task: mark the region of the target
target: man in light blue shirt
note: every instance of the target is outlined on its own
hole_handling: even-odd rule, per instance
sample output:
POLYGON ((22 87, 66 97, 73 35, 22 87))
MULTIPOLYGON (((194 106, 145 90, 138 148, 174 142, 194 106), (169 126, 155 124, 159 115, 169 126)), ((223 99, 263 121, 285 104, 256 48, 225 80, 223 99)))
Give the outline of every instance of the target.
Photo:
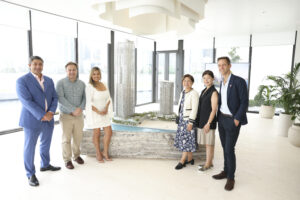
POLYGON ((58 81, 56 89, 57 90, 60 113, 60 123, 63 131, 62 142, 63 158, 67 169, 74 169, 74 166, 71 160, 72 154, 73 152, 73 159, 79 164, 83 164, 84 160, 80 156, 80 145, 82 138, 84 125, 82 112, 85 108, 86 101, 85 92, 85 84, 77 78, 78 72, 78 68, 77 64, 73 62, 68 62, 65 67, 67 73, 67 77, 58 81), (71 148, 71 140, 73 139, 72 146, 71 148))

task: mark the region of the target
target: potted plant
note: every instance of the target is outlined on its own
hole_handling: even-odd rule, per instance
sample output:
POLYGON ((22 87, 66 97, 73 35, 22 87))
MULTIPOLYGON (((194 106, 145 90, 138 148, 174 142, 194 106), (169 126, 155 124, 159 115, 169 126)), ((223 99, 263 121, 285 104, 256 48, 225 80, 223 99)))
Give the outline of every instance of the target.
POLYGON ((299 73, 300 63, 298 63, 292 73, 295 73, 295 79, 293 80, 293 84, 292 84, 294 88, 293 93, 293 100, 294 98, 291 108, 292 120, 296 120, 295 121, 288 131, 288 138, 289 142, 295 146, 300 147, 300 80, 300 76, 298 80, 296 75, 300 75, 299 73))
POLYGON ((296 109, 299 104, 299 102, 297 106, 297 101, 296 97, 299 96, 299 91, 300 87, 299 82, 297 78, 297 74, 299 73, 300 67, 300 62, 293 67, 292 72, 285 74, 283 77, 279 76, 268 76, 268 80, 272 80, 275 84, 275 88, 277 93, 277 102, 283 107, 284 111, 280 113, 279 118, 278 129, 278 135, 284 136, 287 137, 288 135, 288 129, 292 126, 293 122, 293 121, 296 117, 296 109))
POLYGON ((298 122, 293 123, 293 125, 289 128, 288 133, 288 138, 289 142, 295 146, 300 147, 300 90, 299 90, 297 95, 295 95, 295 99, 294 106, 292 110, 292 119, 298 119, 298 122))
POLYGON ((258 89, 258 93, 257 94, 254 98, 254 101, 258 102, 261 105, 259 113, 262 118, 267 118, 272 119, 275 113, 275 102, 274 98, 276 97, 275 88, 274 86, 268 85, 260 85, 258 89))

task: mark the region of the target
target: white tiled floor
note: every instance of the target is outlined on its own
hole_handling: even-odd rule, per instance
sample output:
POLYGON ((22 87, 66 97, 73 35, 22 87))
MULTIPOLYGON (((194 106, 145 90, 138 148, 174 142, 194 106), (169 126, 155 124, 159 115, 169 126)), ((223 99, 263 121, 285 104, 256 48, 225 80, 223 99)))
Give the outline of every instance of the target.
MULTIPOLYGON (((168 199, 172 200, 181 199, 229 199, 256 200, 260 199, 283 200, 300 200, 300 149, 291 145, 286 138, 275 136, 277 120, 277 116, 273 120, 261 119, 257 114, 248 114, 249 125, 242 127, 239 139, 236 147, 237 159, 236 186, 234 190, 230 192, 224 190, 225 180, 216 181, 210 177, 221 170, 223 161, 222 150, 218 136, 216 140, 216 147, 214 163, 214 169, 205 173, 198 173, 196 165, 187 167, 179 171, 173 170, 178 160, 147 160, 114 158, 114 161, 103 164, 97 163, 94 157, 84 157, 86 163, 82 166, 75 165, 75 170, 68 170, 64 168, 61 156, 61 135, 60 126, 56 126, 51 149, 52 164, 62 166, 62 170, 58 172, 36 172, 41 185, 36 188, 30 187, 27 182, 23 165, 22 151, 23 145, 23 132, 0 136, 0 156, 1 160, 0 167, 0 199, 26 199, 30 200, 41 199, 45 200, 50 199, 108 199, 153 200, 168 199)), ((176 127, 172 122, 163 122, 156 125, 167 128, 176 127)), ((39 167, 39 156, 37 147, 36 158, 36 167, 39 167)), ((154 122, 145 122, 149 125, 154 122)))

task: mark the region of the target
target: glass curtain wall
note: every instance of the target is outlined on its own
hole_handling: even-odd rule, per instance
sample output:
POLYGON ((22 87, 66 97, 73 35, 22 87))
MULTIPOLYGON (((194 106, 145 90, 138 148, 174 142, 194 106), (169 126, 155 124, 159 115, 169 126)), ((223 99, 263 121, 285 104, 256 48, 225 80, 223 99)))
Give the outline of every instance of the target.
POLYGON ((165 80, 166 74, 165 75, 166 71, 165 69, 166 67, 166 58, 165 54, 161 53, 158 53, 157 60, 158 58, 157 65, 157 75, 158 73, 157 78, 157 100, 160 100, 160 81, 161 81, 165 80))
POLYGON ((195 81, 193 87, 194 89, 200 93, 204 88, 203 82, 202 79, 202 74, 205 70, 205 67, 206 63, 212 63, 213 61, 213 39, 212 37, 208 37, 196 38, 192 37, 190 38, 186 38, 184 41, 184 73, 186 74, 190 74, 194 77, 195 81))
POLYGON ((79 45, 78 49, 79 53, 79 65, 80 79, 87 83, 88 83, 90 71, 92 67, 96 66, 100 68, 102 77, 101 76, 101 81, 108 86, 108 45, 110 42, 110 30, 96 26, 83 23, 79 23, 78 31, 79 45))
MULTIPOLYGON (((266 80, 268 75, 276 75, 280 76, 287 73, 291 71, 291 65, 293 45, 281 45, 279 46, 258 46, 253 48, 252 60, 251 75, 250 89, 249 100, 249 111, 259 111, 260 105, 256 102, 254 100, 255 95, 257 94, 259 85, 265 84, 268 85, 273 83, 266 80)), ((279 105, 276 105, 276 110, 277 114, 281 109, 279 105)))
POLYGON ((44 68, 43 73, 51 77, 56 85, 57 81, 66 76, 65 67, 66 63, 70 61, 76 62, 75 55, 75 39, 77 36, 76 25, 76 21, 70 20, 60 17, 39 12, 32 11, 32 26, 33 34, 32 32, 33 48, 33 55, 41 56, 44 60, 44 68))
MULTIPOLYGON (((28 50, 29 10, 0 1, 0 81, 0 108, 2 112, 11 113, 2 116, 6 119, 0 119, 9 123, 1 123, 0 131, 18 127, 18 121, 20 106, 15 90, 15 82, 17 78, 28 72, 28 50)), ((32 31, 33 54, 41 56, 44 60, 44 74, 50 76, 55 82, 66 76, 65 69, 65 64, 70 61, 76 61, 75 39, 77 35, 77 21, 36 11, 32 11, 32 31)), ((269 84, 266 80, 267 75, 281 75, 291 71, 292 51, 295 33, 293 32, 278 33, 256 34, 252 36, 252 64, 250 78, 250 101, 249 110, 258 111, 260 105, 256 105, 254 98, 257 93, 259 84, 269 84)), ((107 85, 108 75, 108 44, 110 40, 110 30, 83 23, 78 23, 78 55, 80 78, 87 83, 91 67, 98 66, 102 71, 102 79, 107 85)), ((152 102, 153 75, 153 41, 133 35, 115 31, 115 59, 117 55, 117 47, 118 43, 126 40, 133 41, 136 48, 136 105, 152 102)), ((194 88, 200 92, 204 87, 201 77, 207 63, 213 63, 213 37, 186 37, 184 41, 184 73, 191 73, 195 78, 194 88)), ((216 57, 229 56, 235 62, 244 63, 249 61, 249 36, 232 36, 230 37, 216 37, 216 57)), ((177 49, 178 41, 172 40, 157 42, 157 51, 177 49)), ((165 55, 159 54, 157 66, 158 79, 165 77, 165 55)), ((176 68, 176 63, 169 62, 169 79, 171 80, 176 68)), ((168 53, 168 60, 176 60, 176 54, 168 53)), ((277 107, 277 112, 282 108, 277 107)))
MULTIPOLYGON (((291 71, 291 67, 293 46, 295 36, 295 32, 280 32, 278 33, 254 34, 252 38, 252 57, 251 78, 250 83, 249 106, 249 111, 259 111, 260 104, 254 100, 255 95, 257 94, 259 85, 269 85, 274 83, 266 80, 268 75, 278 75, 280 76, 287 73, 291 71)), ((282 109, 280 105, 276 105, 275 110, 278 114, 282 109)))
POLYGON ((152 80, 153 74, 153 57, 154 41, 152 40, 138 37, 137 42, 137 75, 136 96, 137 100, 136 104, 138 105, 152 102, 152 98, 153 78, 152 80))
POLYGON ((29 11, 26 9, 18 7, 2 2, 0 2, 0 84, 0 108, 2 115, 0 115, 0 121, 6 123, 1 123, 0 127, 0 131, 16 128, 18 127, 19 116, 21 108, 21 105, 17 98, 16 89, 16 82, 17 78, 23 75, 29 71, 28 64, 28 42, 29 18, 29 11))
POLYGON ((233 46, 231 47, 221 47, 217 48, 216 53, 216 59, 219 57, 226 56, 230 58, 232 63, 248 63, 249 61, 249 47, 247 46, 233 46))

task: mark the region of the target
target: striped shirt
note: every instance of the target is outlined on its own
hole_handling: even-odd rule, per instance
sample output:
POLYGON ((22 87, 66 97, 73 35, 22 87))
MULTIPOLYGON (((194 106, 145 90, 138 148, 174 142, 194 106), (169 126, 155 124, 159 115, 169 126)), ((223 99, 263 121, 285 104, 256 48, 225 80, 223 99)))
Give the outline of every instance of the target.
POLYGON ((70 81, 68 77, 62 79, 57 83, 56 90, 58 95, 59 109, 62 113, 69 114, 70 114, 75 111, 75 109, 79 107, 83 110, 85 109, 86 100, 85 93, 85 86, 84 82, 78 79, 77 79, 73 82, 70 81))

